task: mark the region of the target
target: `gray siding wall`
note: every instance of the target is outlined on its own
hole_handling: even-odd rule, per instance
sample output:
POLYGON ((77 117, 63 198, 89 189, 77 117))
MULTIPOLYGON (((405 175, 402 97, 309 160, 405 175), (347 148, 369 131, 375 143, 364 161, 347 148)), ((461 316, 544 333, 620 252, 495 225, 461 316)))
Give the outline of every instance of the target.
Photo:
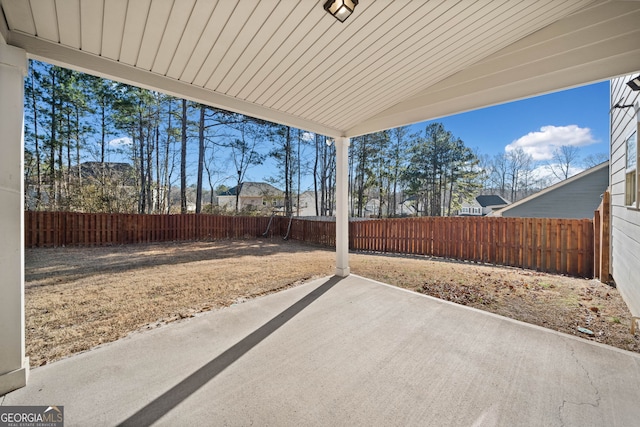
MULTIPOLYGON (((611 159, 610 166, 611 198, 611 226, 612 234, 611 238, 612 250, 611 271, 616 284, 634 316, 640 316, 640 210, 625 207, 625 142, 634 130, 638 131, 638 116, 632 107, 625 109, 613 109, 611 115, 611 159)), ((640 102, 639 92, 632 92, 625 83, 635 76, 630 75, 612 80, 610 89, 612 106, 622 99, 622 104, 632 104, 640 102)))
POLYGON ((502 217, 562 218, 573 219, 592 219, 595 211, 601 202, 600 196, 606 191, 609 181, 609 168, 603 168, 582 178, 550 191, 503 212, 502 217))

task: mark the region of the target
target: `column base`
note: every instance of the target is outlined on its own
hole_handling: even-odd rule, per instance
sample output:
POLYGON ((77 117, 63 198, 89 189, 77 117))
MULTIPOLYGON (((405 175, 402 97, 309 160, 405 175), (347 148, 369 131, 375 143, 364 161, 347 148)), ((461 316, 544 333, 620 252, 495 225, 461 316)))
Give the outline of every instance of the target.
POLYGON ((29 372, 29 358, 25 357, 23 363, 23 367, 19 369, 0 375, 0 397, 10 392, 15 390, 26 386, 28 380, 29 372))
POLYGON ((337 266, 335 275, 339 277, 346 277, 350 275, 350 267, 348 267, 342 268, 338 267, 337 266))

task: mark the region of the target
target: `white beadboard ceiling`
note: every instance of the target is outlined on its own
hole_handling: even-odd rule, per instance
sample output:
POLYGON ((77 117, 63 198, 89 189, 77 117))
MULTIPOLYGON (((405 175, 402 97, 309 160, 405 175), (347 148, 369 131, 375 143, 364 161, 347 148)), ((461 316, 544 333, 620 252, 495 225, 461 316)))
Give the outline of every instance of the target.
POLYGON ((0 0, 0 41, 25 49, 33 58, 198 101, 206 104, 332 136, 354 136, 601 80, 640 70, 640 1, 556 0, 361 0, 354 13, 343 25, 326 13, 318 0, 0 0))

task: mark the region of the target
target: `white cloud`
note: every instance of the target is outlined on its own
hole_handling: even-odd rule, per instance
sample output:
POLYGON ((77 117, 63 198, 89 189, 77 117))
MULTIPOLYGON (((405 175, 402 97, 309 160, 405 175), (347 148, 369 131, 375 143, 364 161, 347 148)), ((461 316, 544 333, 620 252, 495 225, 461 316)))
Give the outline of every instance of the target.
POLYGON ((117 138, 109 141, 107 145, 118 148, 130 146, 133 144, 132 140, 128 137, 120 137, 122 138, 117 138))
POLYGON ((303 141, 308 142, 313 141, 315 138, 315 134, 307 131, 304 131, 301 137, 303 141))
POLYGON ((597 142, 593 136, 589 128, 581 128, 577 125, 559 126, 554 126, 550 125, 541 127, 539 131, 531 132, 526 135, 521 137, 505 147, 505 151, 508 152, 518 148, 523 148, 524 152, 532 156, 533 160, 548 160, 552 159, 554 150, 562 146, 571 146, 580 147, 592 144, 597 142))

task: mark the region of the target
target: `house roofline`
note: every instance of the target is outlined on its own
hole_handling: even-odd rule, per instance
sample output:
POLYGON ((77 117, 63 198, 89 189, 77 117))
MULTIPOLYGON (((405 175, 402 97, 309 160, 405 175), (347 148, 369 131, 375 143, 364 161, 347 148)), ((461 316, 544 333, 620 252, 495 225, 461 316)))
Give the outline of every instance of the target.
POLYGON ((497 211, 492 212, 496 216, 502 216, 502 213, 538 197, 562 187, 591 174, 599 171, 609 166, 609 160, 608 160, 600 164, 585 170, 573 176, 541 190, 529 196, 511 204, 497 211))
POLYGON ((481 206, 484 208, 489 207, 507 205, 509 205, 511 202, 507 200, 503 197, 501 195, 495 194, 480 194, 476 196, 475 196, 474 200, 481 206), (489 198, 496 197, 502 200, 503 202, 504 203, 494 204, 490 204, 484 205, 477 199, 480 198, 489 198))

